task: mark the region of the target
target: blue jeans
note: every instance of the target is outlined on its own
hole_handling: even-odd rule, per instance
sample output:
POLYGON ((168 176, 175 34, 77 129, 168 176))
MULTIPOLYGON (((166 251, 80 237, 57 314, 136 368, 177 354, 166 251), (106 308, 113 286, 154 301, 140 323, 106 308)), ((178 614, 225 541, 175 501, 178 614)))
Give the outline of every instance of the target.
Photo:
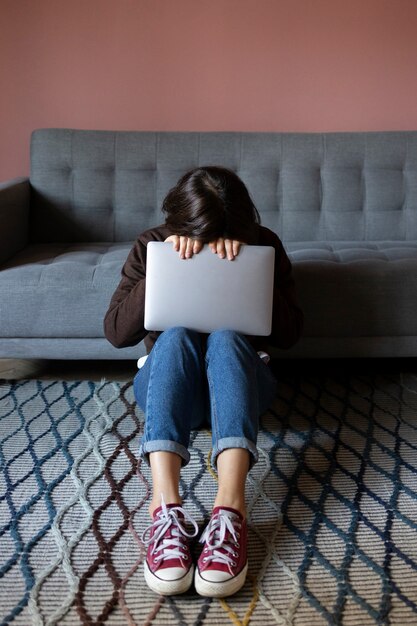
POLYGON ((148 463, 148 453, 155 451, 171 451, 181 456, 183 466, 189 462, 190 456, 188 449, 191 430, 207 425, 212 431, 212 465, 216 470, 216 460, 219 453, 228 448, 244 448, 250 452, 250 467, 257 461, 258 455, 256 446, 259 418, 273 400, 276 389, 276 381, 269 369, 245 337, 233 331, 219 330, 207 336, 181 327, 165 330, 158 338, 145 363, 134 378, 134 392, 137 403, 145 413, 145 425, 139 453, 148 463))

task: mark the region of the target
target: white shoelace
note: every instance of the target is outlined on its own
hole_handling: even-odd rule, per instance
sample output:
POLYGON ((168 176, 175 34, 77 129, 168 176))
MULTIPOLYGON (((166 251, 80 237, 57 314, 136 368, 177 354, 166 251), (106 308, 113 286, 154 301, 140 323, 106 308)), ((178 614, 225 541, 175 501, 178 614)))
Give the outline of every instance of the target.
POLYGON ((187 559, 188 555, 184 553, 184 538, 191 538, 196 536, 198 532, 198 527, 196 523, 189 513, 179 506, 168 509, 162 496, 161 503, 162 508, 157 517, 143 532, 141 538, 142 542, 146 546, 154 544, 151 550, 151 554, 155 555, 154 562, 175 558, 187 559), (186 521, 193 525, 194 529, 194 533, 188 533, 182 522, 178 517, 178 513, 181 513, 186 521), (171 526, 173 527, 171 531, 171 537, 163 538, 165 534, 171 526), (155 533, 146 540, 146 535, 155 529, 155 533))
POLYGON ((236 564, 235 559, 239 556, 235 549, 240 547, 238 540, 240 536, 236 529, 241 529, 241 524, 237 522, 237 518, 234 526, 231 518, 227 513, 223 512, 213 517, 200 539, 200 543, 206 543, 208 548, 213 552, 210 555, 203 557, 203 561, 208 562, 212 561, 216 563, 224 564, 233 568, 236 564), (233 544, 229 538, 226 542, 226 533, 227 529, 233 539, 233 544), (219 551, 220 548, 230 554, 225 554, 219 551))

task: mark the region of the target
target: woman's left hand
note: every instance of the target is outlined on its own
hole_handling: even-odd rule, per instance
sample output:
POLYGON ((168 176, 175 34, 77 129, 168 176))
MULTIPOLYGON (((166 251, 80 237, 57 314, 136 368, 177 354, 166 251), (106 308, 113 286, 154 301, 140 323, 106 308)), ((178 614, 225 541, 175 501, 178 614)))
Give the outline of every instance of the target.
POLYGON ((240 248, 242 244, 240 241, 228 239, 229 238, 219 238, 213 241, 208 244, 213 253, 217 253, 220 258, 224 258, 227 256, 228 260, 233 260, 239 253, 240 248))
POLYGON ((183 259, 190 258, 195 254, 197 254, 202 250, 203 244, 200 240, 191 238, 184 236, 172 235, 165 239, 165 242, 172 242, 175 251, 179 252, 179 256, 183 259))

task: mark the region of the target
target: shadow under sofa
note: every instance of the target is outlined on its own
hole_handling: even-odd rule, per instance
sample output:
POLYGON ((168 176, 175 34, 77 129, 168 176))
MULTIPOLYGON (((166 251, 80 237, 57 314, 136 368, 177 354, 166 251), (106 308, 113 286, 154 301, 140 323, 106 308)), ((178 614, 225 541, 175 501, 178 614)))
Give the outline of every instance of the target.
POLYGON ((135 238, 142 230, 164 222, 160 209, 164 196, 184 172, 199 165, 222 165, 233 169, 246 183, 264 224, 279 234, 292 262, 299 302, 305 314, 304 337, 290 350, 271 350, 277 358, 417 357, 417 132, 295 133, 91 131, 64 129, 42 129, 33 132, 31 140, 31 176, 0 184, 0 358, 57 359, 136 359, 144 353, 144 345, 116 350, 103 336, 103 318, 120 277, 120 271, 135 238))

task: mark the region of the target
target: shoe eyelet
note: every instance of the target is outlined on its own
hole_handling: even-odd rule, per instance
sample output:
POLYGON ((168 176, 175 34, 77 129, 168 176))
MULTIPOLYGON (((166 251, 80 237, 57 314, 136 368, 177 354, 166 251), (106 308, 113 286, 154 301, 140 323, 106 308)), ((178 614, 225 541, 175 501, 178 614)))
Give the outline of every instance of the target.
POLYGON ((236 533, 237 538, 240 538, 240 533, 236 533))
POLYGON ((236 567, 236 562, 232 562, 231 565, 232 567, 236 567))
POLYGON ((238 558, 238 554, 234 552, 232 554, 234 555, 232 556, 236 558, 237 556, 238 558))
POLYGON ((188 558, 188 556, 186 553, 182 558, 185 560, 189 559, 188 558))
POLYGON ((236 542, 234 545, 238 548, 240 547, 240 543, 236 542))
POLYGON ((203 559, 203 562, 206 562, 207 560, 207 559, 205 556, 203 559))
POLYGON ((208 549, 206 548, 204 551, 204 553, 208 553, 208 549))
POLYGON ((156 558, 154 558, 153 561, 154 563, 158 563, 159 560, 156 558))

